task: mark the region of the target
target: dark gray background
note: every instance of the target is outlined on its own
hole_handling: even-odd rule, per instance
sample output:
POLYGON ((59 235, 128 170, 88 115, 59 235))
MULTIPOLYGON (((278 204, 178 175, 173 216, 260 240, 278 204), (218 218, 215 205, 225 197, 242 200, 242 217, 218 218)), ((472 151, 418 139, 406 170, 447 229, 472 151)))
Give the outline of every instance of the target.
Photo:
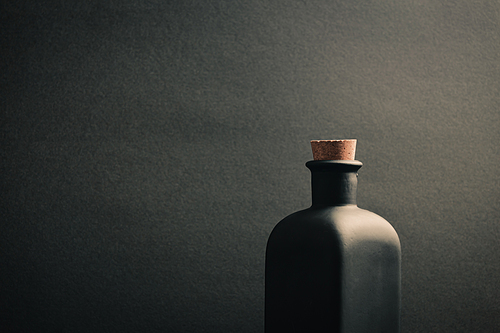
POLYGON ((350 0, 328 1, 39 1, 1 2, 1 139, 0 326, 2 332, 263 332, 264 255, 267 237, 275 224, 286 215, 310 205, 309 171, 303 165, 311 158, 310 139, 358 138, 357 158, 365 163, 360 172, 358 206, 374 211, 391 222, 400 235, 403 252, 402 332, 500 332, 499 198, 500 50, 500 5, 498 1, 360 1, 350 0))

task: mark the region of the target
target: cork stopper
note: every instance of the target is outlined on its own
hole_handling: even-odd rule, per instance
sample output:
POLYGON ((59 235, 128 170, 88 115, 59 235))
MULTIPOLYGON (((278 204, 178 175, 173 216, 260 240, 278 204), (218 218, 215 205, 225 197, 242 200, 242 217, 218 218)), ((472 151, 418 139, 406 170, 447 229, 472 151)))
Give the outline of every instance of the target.
POLYGON ((355 139, 347 139, 343 140, 312 140, 311 144, 313 155, 314 160, 354 160, 357 140, 355 139))

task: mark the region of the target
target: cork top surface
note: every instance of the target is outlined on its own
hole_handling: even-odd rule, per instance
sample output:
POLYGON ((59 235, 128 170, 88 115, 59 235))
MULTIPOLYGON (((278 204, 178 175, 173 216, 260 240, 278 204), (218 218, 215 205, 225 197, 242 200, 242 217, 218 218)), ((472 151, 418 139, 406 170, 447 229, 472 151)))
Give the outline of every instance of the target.
POLYGON ((339 140, 312 140, 311 144, 313 155, 314 160, 354 160, 355 158, 356 145, 357 141, 356 139, 343 139, 339 140))

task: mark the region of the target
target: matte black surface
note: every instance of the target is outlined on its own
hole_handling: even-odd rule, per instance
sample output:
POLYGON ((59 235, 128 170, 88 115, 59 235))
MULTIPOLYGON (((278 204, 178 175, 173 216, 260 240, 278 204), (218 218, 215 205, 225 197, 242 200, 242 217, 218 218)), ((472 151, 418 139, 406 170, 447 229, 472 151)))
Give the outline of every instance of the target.
POLYGON ((330 161, 310 161, 305 164, 311 171, 312 203, 315 206, 326 206, 352 204, 357 205, 357 172, 362 165, 361 161, 352 161, 332 160, 330 161), (331 172, 335 172, 334 176, 331 172))
POLYGON ((383 216, 396 227, 403 247, 402 286, 402 332, 500 332, 500 222, 499 126, 500 120, 500 5, 495 1, 359 1, 355 0, 323 1, 45 1, 3 1, 0 5, 0 331, 38 332, 262 332, 264 312, 264 256, 266 240, 275 223, 291 212, 310 206, 310 180, 302 162, 311 159, 309 139, 358 138, 357 158, 366 164, 360 172, 358 205, 383 216))
POLYGON ((265 292, 265 333, 295 332, 300 333, 326 332, 345 333, 400 333, 401 267, 401 249, 399 239, 393 227, 380 216, 356 206, 357 171, 361 166, 360 161, 311 161, 306 164, 311 171, 313 204, 310 208, 291 214, 278 223, 269 237, 266 249, 265 292))

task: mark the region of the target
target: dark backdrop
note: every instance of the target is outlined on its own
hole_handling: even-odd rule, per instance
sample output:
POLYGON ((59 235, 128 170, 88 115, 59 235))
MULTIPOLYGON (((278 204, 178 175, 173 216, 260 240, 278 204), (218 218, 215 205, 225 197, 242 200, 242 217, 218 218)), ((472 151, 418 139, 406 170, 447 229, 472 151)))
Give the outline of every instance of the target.
POLYGON ((402 332, 498 332, 500 328, 500 218, 499 189, 500 4, 496 1, 358 1, 354 0, 314 1, 140 1, 37 1, 1 2, 1 141, 0 326, 2 332, 263 332, 264 253, 267 238, 274 225, 287 214, 310 205, 309 171, 303 165, 311 158, 310 139, 358 138, 358 159, 365 163, 360 172, 358 205, 388 218, 400 235, 403 252, 402 332))

